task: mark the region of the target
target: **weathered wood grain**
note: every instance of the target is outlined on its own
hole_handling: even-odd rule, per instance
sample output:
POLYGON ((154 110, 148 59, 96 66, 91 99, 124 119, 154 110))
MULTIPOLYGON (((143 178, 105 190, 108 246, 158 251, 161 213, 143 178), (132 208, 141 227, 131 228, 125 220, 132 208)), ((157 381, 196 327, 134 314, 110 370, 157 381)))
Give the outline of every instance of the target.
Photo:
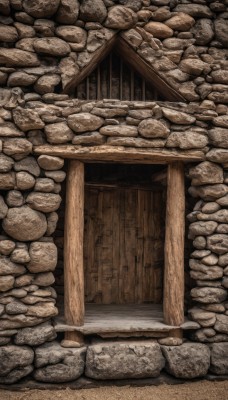
POLYGON ((163 301, 164 319, 165 323, 171 325, 181 325, 184 321, 184 244, 185 222, 185 195, 184 172, 184 165, 180 162, 169 164, 168 169, 167 204, 166 213, 166 225, 165 248, 165 259, 164 282, 164 292, 163 301))

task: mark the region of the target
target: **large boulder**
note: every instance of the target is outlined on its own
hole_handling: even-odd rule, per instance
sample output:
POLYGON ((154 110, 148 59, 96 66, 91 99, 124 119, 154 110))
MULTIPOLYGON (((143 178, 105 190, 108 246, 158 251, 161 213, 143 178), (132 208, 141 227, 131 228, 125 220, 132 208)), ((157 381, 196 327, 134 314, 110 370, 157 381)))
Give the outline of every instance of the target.
POLYGON ((56 337, 56 333, 52 325, 48 322, 47 322, 31 328, 29 327, 18 330, 17 334, 16 334, 14 342, 18 345, 24 345, 37 346, 42 344, 48 341, 53 341, 56 337))
POLYGON ((24 346, 7 345, 9 346, 4 346, 0 347, 0 383, 13 383, 25 376, 29 374, 33 368, 31 368, 31 364, 33 363, 34 353, 32 349, 28 347, 24 346))
POLYGON ((197 165, 197 166, 190 168, 189 172, 189 176, 192 180, 192 185, 202 185, 214 183, 214 184, 223 183, 223 169, 218 165, 209 161, 204 161, 197 165))
POLYGON ((34 210, 27 206, 23 206, 21 207, 17 207, 9 209, 7 215, 4 219, 2 225, 5 232, 14 239, 21 241, 29 241, 36 240, 43 236, 46 231, 47 227, 47 221, 44 214, 34 210))
POLYGON ((44 382, 51 382, 55 383, 68 382, 74 380, 78 378, 83 374, 85 362, 86 347, 78 348, 65 348, 61 347, 59 343, 55 342, 51 343, 47 343, 39 347, 35 351, 35 363, 36 369, 34 373, 34 378, 39 381, 44 382))
POLYGON ((104 122, 103 118, 93 115, 89 113, 80 113, 76 114, 73 114, 68 117, 68 124, 71 129, 76 133, 90 131, 94 131, 98 129, 102 126, 104 122))
POLYGON ((210 371, 216 374, 217 375, 224 375, 228 374, 228 342, 223 342, 221 343, 216 343, 212 344, 211 349, 211 364, 210 371))
POLYGON ((161 352, 160 347, 157 343, 145 341, 135 342, 112 342, 100 344, 96 344, 88 347, 87 354, 85 375, 94 379, 112 379, 135 378, 157 377, 164 366, 164 359, 161 352))
POLYGON ((109 9, 108 15, 104 25, 108 28, 115 29, 129 29, 135 25, 137 21, 137 15, 134 11, 129 8, 119 5, 118 5, 109 9))
POLYGON ((91 0, 83 0, 81 1, 80 12, 80 18, 84 21, 94 22, 98 22, 102 23, 106 17, 107 15, 107 10, 103 1, 104 0, 95 0, 97 1, 91 0))
POLYGON ((202 377, 206 375, 210 365, 210 352, 209 348, 205 345, 198 343, 185 343, 179 346, 162 346, 162 352, 166 360, 165 370, 176 378, 190 379, 195 378, 202 377))

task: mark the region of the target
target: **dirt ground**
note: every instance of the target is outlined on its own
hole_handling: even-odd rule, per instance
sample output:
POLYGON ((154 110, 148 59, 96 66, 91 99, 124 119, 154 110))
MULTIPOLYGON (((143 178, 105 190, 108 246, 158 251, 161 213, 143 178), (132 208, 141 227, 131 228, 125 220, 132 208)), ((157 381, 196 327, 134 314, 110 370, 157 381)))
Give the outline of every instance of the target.
POLYGON ((94 389, 73 390, 69 389, 56 391, 44 390, 46 391, 36 390, 30 390, 19 392, 0 390, 0 400, 228 400, 228 381, 217 382, 201 381, 202 382, 187 383, 173 386, 169 385, 154 386, 140 387, 136 388, 127 386, 123 387, 105 387, 94 389))

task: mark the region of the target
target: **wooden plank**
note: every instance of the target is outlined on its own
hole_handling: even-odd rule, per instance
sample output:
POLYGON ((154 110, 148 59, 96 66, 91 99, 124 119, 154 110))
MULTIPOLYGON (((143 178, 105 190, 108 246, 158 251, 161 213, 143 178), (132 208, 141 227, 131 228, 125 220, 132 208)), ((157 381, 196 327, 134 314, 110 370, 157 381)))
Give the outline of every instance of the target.
POLYGON ((84 282, 83 259, 83 240, 84 218, 84 164, 74 160, 69 163, 69 167, 67 175, 66 203, 65 216, 64 241, 64 299, 65 317, 67 324, 79 326, 84 324, 84 282))
POLYGON ((181 101, 186 102, 185 98, 169 85, 160 77, 158 72, 154 70, 153 66, 140 57, 134 49, 125 41, 123 37, 119 36, 115 46, 115 49, 120 56, 129 65, 133 65, 137 72, 142 76, 156 88, 161 94, 163 93, 168 101, 181 101))
POLYGON ((184 172, 184 165, 180 162, 169 164, 168 169, 167 205, 166 216, 165 256, 164 287, 163 306, 165 323, 171 325, 180 325, 184 320, 184 243, 185 221, 185 195, 184 172))
POLYGON ((205 160, 205 154, 199 150, 184 150, 147 148, 147 149, 126 148, 122 146, 111 146, 105 145, 90 147, 85 147, 70 145, 55 145, 57 146, 47 145, 34 146, 34 153, 38 155, 43 154, 58 156, 65 158, 71 158, 87 162, 110 162, 133 163, 156 164, 166 164, 173 161, 179 161, 188 162, 201 161, 205 160))

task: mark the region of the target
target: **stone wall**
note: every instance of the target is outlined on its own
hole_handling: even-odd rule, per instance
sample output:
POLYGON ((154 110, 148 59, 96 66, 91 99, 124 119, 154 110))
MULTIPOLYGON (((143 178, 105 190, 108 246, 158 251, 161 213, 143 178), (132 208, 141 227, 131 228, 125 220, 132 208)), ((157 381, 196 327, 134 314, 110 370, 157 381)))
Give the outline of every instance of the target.
POLYGON ((228 318, 227 292, 228 262, 227 210, 228 200, 228 170, 227 61, 227 2, 144 0, 123 0, 118 2, 109 0, 83 1, 60 0, 36 1, 4 0, 0 6, 0 39, 2 43, 0 50, 0 82, 5 88, 0 90, 0 216, 1 220, 0 267, 0 382, 10 384, 32 374, 36 380, 46 382, 67 382, 76 379, 85 372, 86 376, 95 379, 109 379, 155 377, 164 369, 175 377, 188 378, 204 376, 208 370, 219 375, 227 374, 228 318), (69 145, 79 152, 107 146, 126 151, 133 149, 139 153, 145 151, 185 157, 194 157, 199 163, 189 165, 186 172, 192 183, 189 193, 195 199, 195 207, 188 217, 190 223, 189 232, 194 248, 190 261, 191 276, 196 283, 191 293, 194 306, 189 311, 189 316, 201 327, 179 346, 165 346, 149 340, 133 342, 103 342, 79 349, 62 347, 57 340, 52 318, 59 312, 55 306, 56 294, 52 287, 57 259, 57 250, 52 237, 57 224, 61 185, 65 177, 62 158, 50 155, 37 155, 36 148, 47 144, 57 152, 60 146, 69 145), (148 103, 115 101, 81 102, 61 92, 72 86, 75 80, 112 38, 120 36, 129 44, 186 103, 152 102, 148 103))

